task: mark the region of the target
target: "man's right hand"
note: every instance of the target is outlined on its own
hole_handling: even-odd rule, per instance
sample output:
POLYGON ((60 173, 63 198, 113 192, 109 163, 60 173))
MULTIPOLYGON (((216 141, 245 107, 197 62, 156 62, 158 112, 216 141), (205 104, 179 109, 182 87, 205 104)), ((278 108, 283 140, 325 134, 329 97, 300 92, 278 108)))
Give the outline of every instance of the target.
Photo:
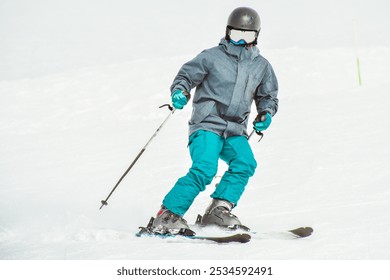
POLYGON ((187 92, 182 90, 176 89, 172 94, 172 104, 174 108, 179 109, 183 109, 183 107, 187 104, 189 99, 190 99, 190 94, 187 92))

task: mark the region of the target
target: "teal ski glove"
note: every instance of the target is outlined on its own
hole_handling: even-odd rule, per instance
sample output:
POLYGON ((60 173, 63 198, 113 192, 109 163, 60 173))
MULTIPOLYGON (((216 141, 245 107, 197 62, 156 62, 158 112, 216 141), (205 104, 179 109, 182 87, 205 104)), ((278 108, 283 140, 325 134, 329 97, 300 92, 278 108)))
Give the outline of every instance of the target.
POLYGON ((175 90, 172 94, 172 105, 177 109, 183 109, 183 107, 187 104, 189 99, 190 99, 190 94, 182 90, 175 90))
POLYGON ((259 114, 258 115, 254 121, 253 124, 254 125, 253 127, 257 133, 258 132, 263 131, 267 129, 270 125, 272 121, 272 116, 268 112, 264 112, 259 114))

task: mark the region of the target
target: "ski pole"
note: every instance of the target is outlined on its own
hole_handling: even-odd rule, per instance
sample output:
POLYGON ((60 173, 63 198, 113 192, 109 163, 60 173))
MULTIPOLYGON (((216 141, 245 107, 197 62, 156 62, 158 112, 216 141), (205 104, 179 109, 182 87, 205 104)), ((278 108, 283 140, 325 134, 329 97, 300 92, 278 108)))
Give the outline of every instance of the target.
POLYGON ((255 131, 255 130, 254 128, 250 134, 249 133, 248 140, 252 137, 252 136, 255 131))
POLYGON ((165 106, 168 106, 169 110, 171 111, 160 126, 157 129, 146 144, 138 154, 131 164, 125 172, 121 177, 107 197, 106 199, 101 201, 102 204, 99 209, 102 209, 103 206, 107 206, 108 205, 107 201, 111 196, 121 182, 124 178, 129 172, 144 152, 150 143, 155 137, 165 124, 173 113, 174 113, 176 109, 167 104, 163 105, 159 107, 161 108, 165 106))
POLYGON ((257 135, 258 134, 260 137, 258 141, 259 143, 261 141, 264 135, 261 131, 257 132, 254 128, 250 134, 249 133, 248 140, 249 140, 255 131, 257 135))

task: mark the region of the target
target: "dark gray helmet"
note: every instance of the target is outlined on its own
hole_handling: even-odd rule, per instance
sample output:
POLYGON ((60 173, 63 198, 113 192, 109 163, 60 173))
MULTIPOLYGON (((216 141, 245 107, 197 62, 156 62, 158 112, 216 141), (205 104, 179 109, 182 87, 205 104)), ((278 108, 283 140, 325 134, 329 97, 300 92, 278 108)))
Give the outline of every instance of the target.
POLYGON ((227 26, 231 28, 231 29, 246 30, 260 31, 261 25, 260 17, 259 16, 257 12, 253 9, 246 7, 240 7, 233 10, 228 19, 227 26))
POLYGON ((256 38, 255 45, 257 42, 257 37, 259 33, 261 28, 261 24, 260 17, 257 12, 253 9, 248 7, 240 7, 233 10, 230 15, 227 22, 226 33, 226 40, 230 40, 229 34, 231 29, 244 30, 252 31, 256 31, 256 38))

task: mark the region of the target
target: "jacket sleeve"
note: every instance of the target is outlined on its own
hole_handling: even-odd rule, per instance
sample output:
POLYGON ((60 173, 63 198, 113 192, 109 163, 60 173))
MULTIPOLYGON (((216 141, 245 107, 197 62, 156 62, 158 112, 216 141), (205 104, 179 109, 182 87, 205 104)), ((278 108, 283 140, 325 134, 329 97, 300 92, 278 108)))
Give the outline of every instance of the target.
POLYGON ((190 93, 191 89, 195 87, 201 83, 207 75, 208 71, 208 67, 206 66, 207 62, 207 55, 206 51, 204 51, 198 55, 193 59, 183 65, 176 76, 170 88, 172 92, 178 89, 186 91, 190 93))
POLYGON ((278 109, 278 97, 277 99, 278 91, 278 84, 277 79, 273 70, 272 66, 268 63, 266 72, 261 82, 256 91, 255 98, 256 105, 258 113, 267 112, 274 116, 278 109))

